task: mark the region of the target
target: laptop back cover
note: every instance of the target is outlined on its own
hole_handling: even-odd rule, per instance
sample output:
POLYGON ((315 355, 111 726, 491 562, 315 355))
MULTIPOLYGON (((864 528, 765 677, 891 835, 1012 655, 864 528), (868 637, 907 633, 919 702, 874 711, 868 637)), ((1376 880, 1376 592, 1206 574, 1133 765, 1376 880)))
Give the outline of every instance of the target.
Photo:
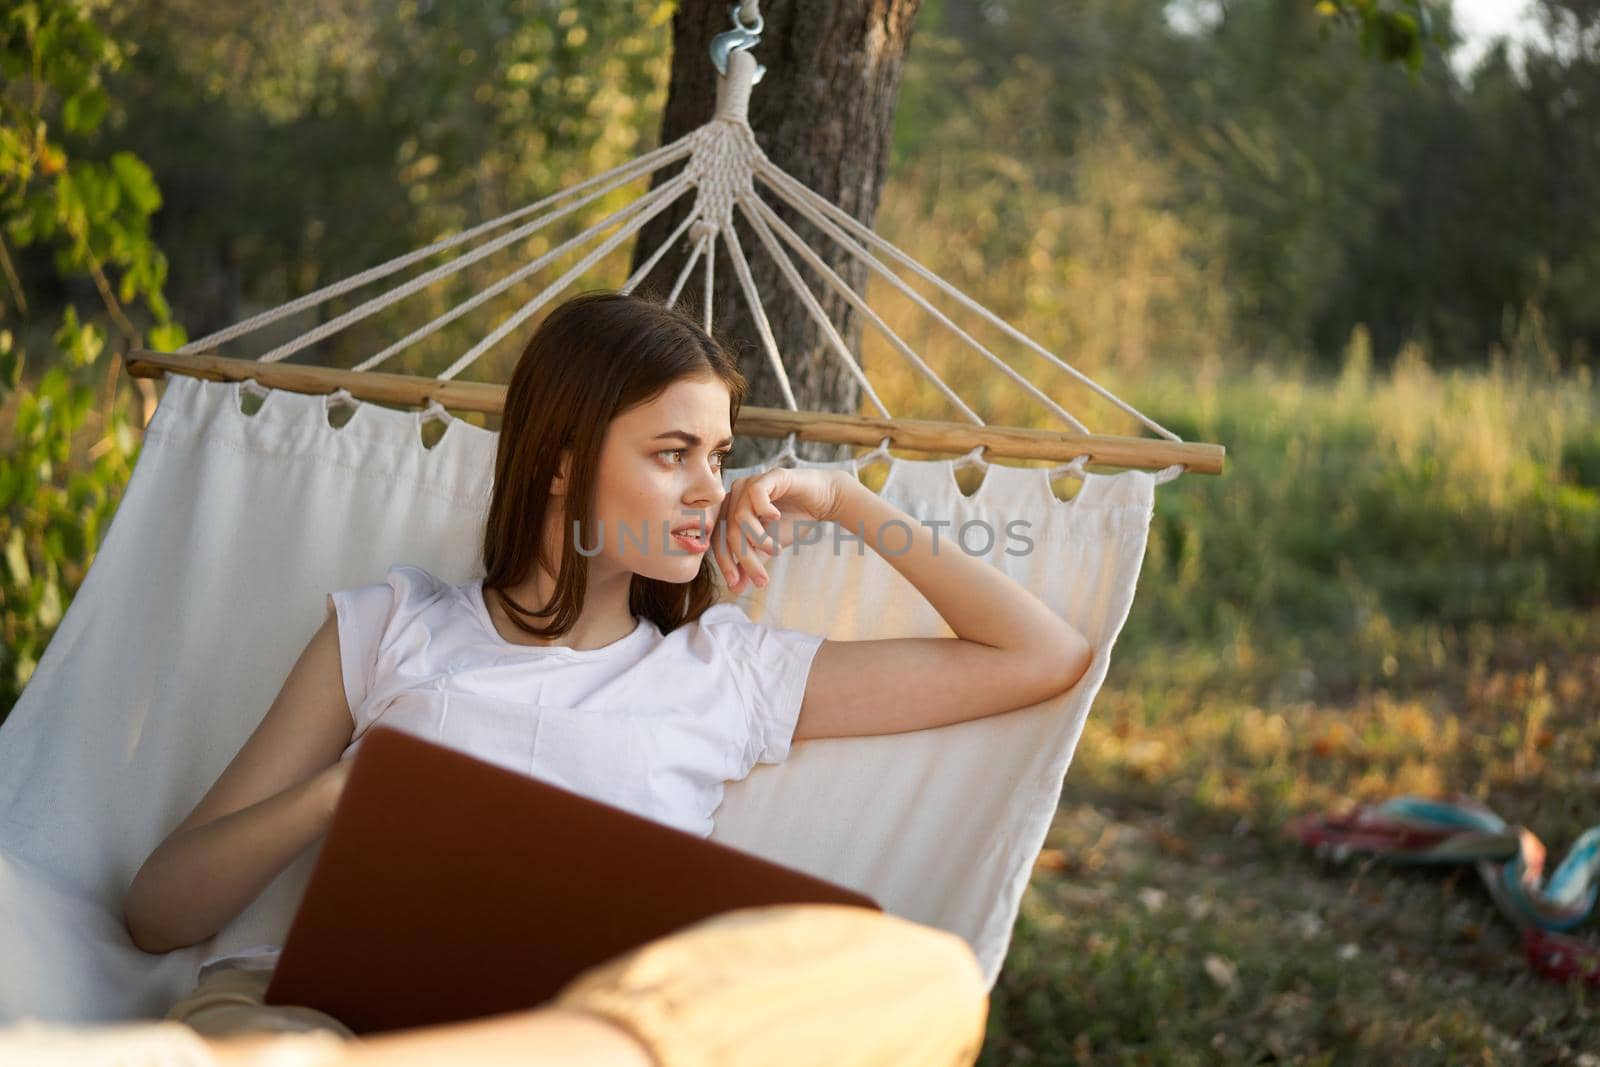
POLYGON ((359 1034, 456 1021, 536 1007, 590 966, 713 915, 741 907, 812 901, 882 909, 861 893, 588 798, 387 726, 375 727, 358 753, 264 999, 269 1004, 302 1004, 329 1013, 359 1034))

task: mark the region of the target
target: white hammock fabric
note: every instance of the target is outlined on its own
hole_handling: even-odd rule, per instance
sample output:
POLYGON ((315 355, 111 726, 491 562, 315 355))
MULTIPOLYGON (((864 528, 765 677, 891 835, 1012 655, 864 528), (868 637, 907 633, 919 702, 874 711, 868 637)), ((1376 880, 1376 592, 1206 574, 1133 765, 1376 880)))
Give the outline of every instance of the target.
MULTIPOLYGON (((454 418, 431 450, 420 439, 422 415, 364 403, 340 429, 328 424, 325 398, 272 390, 254 416, 242 413, 242 386, 173 375, 168 381, 130 484, 94 564, 0 736, 0 1005, 6 1018, 87 1021, 156 1017, 193 986, 199 961, 213 952, 282 941, 319 848, 302 853, 241 916, 210 940, 156 958, 133 948, 121 923, 121 896, 145 857, 198 801, 255 727, 324 611, 324 592, 380 580, 390 562, 411 561, 453 582, 483 574, 478 548, 498 435, 454 418)), ((1089 674, 1067 695, 1034 708, 930 731, 799 743, 788 761, 729 786, 713 838, 858 888, 897 914, 959 933, 971 943, 992 985, 1005 955, 1020 898, 1057 803, 1066 769, 1132 599, 1151 515, 1154 477, 1143 471, 1093 475, 1069 502, 1054 498, 1043 470, 992 465, 974 498, 962 497, 952 475, 953 462, 894 460, 882 496, 920 520, 954 520, 942 543, 963 523, 981 519, 999 533, 988 559, 1041 597, 1091 639, 1096 655, 1089 674), (1006 522, 1025 519, 1033 552, 1005 538, 1006 522)), ((741 598, 754 619, 847 639, 951 634, 929 603, 878 554, 846 544, 835 556, 830 525, 820 546, 792 547, 773 562, 768 589, 741 598)))
MULTIPOLYGON (((414 413, 361 403, 342 428, 329 425, 326 398, 170 375, 128 489, 92 567, 0 738, 0 1020, 99 1021, 158 1017, 193 986, 199 961, 214 953, 282 941, 319 849, 308 849, 217 937, 157 958, 133 948, 121 923, 121 897, 143 859, 192 808, 254 729, 323 613, 325 592, 380 581, 389 564, 409 561, 453 582, 483 574, 480 540, 498 437, 433 405, 414 413), (445 419, 447 432, 431 449, 419 437, 424 420, 445 419), (266 394, 255 415, 240 408, 246 390, 266 394)), ((919 520, 940 524, 944 551, 963 524, 978 522, 966 544, 1034 592, 1089 638, 1096 652, 1091 670, 1073 690, 1046 705, 933 731, 797 744, 789 760, 728 787, 714 838, 865 891, 894 913, 965 936, 992 985, 1080 732, 1133 599, 1157 485, 1180 471, 1086 474, 1081 456, 1063 465, 1084 482, 1070 502, 1054 497, 1050 471, 990 464, 979 492, 964 498, 952 475, 960 460, 892 461, 883 496, 919 520), (1022 519, 1032 550, 1006 535, 1022 519)), ((1113 396, 765 160, 744 119, 754 59, 734 51, 713 120, 687 137, 531 206, 195 341, 185 352, 204 352, 514 222, 532 220, 261 355, 279 361, 653 170, 687 157, 684 173, 356 366, 368 370, 614 225, 621 227, 438 376, 452 379, 683 193, 697 192, 694 211, 621 288, 630 292, 685 234, 694 247, 667 300, 675 303, 690 273, 704 261, 705 326, 710 330, 713 248, 722 238, 789 408, 796 402, 731 219, 737 206, 882 415, 890 415, 782 249, 780 239, 889 339, 970 422, 981 419, 754 194, 755 178, 933 315, 1077 432, 1086 427, 887 270, 880 252, 1172 441, 1181 439, 1113 396)), ((880 556, 847 542, 838 554, 828 526, 821 545, 793 547, 769 565, 772 583, 743 597, 756 620, 851 639, 952 634, 927 601, 880 556)), ((795 458, 792 435, 772 462, 795 458)))

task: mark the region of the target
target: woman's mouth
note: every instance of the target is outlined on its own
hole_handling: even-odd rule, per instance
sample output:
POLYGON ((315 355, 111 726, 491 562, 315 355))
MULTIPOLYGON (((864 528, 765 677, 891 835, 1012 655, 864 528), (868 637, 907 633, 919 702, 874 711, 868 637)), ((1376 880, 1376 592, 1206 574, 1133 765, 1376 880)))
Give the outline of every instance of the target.
POLYGON ((684 550, 695 553, 703 552, 709 548, 709 538, 703 529, 690 527, 677 531, 673 531, 672 535, 675 542, 684 550))

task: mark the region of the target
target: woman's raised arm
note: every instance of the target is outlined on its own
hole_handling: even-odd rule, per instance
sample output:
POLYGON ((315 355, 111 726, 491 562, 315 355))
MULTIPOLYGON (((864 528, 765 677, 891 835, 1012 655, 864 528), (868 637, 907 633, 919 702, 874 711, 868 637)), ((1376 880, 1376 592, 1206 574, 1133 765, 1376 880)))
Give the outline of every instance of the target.
POLYGON ((734 533, 724 561, 740 566, 731 585, 737 592, 747 579, 765 584, 763 560, 798 536, 797 515, 803 512, 820 522, 832 522, 879 553, 922 593, 956 634, 955 638, 900 638, 854 641, 824 641, 813 660, 795 739, 889 733, 939 726, 1026 707, 1072 688, 1088 669, 1093 651, 1086 638, 1022 585, 979 557, 968 555, 945 533, 935 550, 936 533, 864 486, 849 472, 776 468, 737 482, 723 503, 724 518, 745 531, 766 526, 777 531, 764 549, 756 539, 734 533))

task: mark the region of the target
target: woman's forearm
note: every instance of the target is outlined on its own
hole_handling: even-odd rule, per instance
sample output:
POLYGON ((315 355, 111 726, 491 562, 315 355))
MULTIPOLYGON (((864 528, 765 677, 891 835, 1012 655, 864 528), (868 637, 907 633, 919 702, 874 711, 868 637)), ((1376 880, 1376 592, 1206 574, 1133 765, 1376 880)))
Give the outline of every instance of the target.
POLYGON ((124 922, 135 944, 145 952, 164 953, 209 938, 245 909, 292 859, 326 832, 336 799, 326 775, 317 775, 255 804, 170 838, 153 852, 136 875, 124 898, 124 922))
MULTIPOLYGON (((837 507, 829 519, 880 554, 928 600, 959 638, 994 647, 1037 651, 1052 657, 1068 652, 1087 653, 1087 644, 1079 633, 1026 588, 979 556, 968 555, 959 545, 953 524, 931 530, 918 520, 879 496, 847 472, 838 472, 841 487, 837 507)), ((1005 536, 1004 530, 991 532, 997 541, 1005 536)))

